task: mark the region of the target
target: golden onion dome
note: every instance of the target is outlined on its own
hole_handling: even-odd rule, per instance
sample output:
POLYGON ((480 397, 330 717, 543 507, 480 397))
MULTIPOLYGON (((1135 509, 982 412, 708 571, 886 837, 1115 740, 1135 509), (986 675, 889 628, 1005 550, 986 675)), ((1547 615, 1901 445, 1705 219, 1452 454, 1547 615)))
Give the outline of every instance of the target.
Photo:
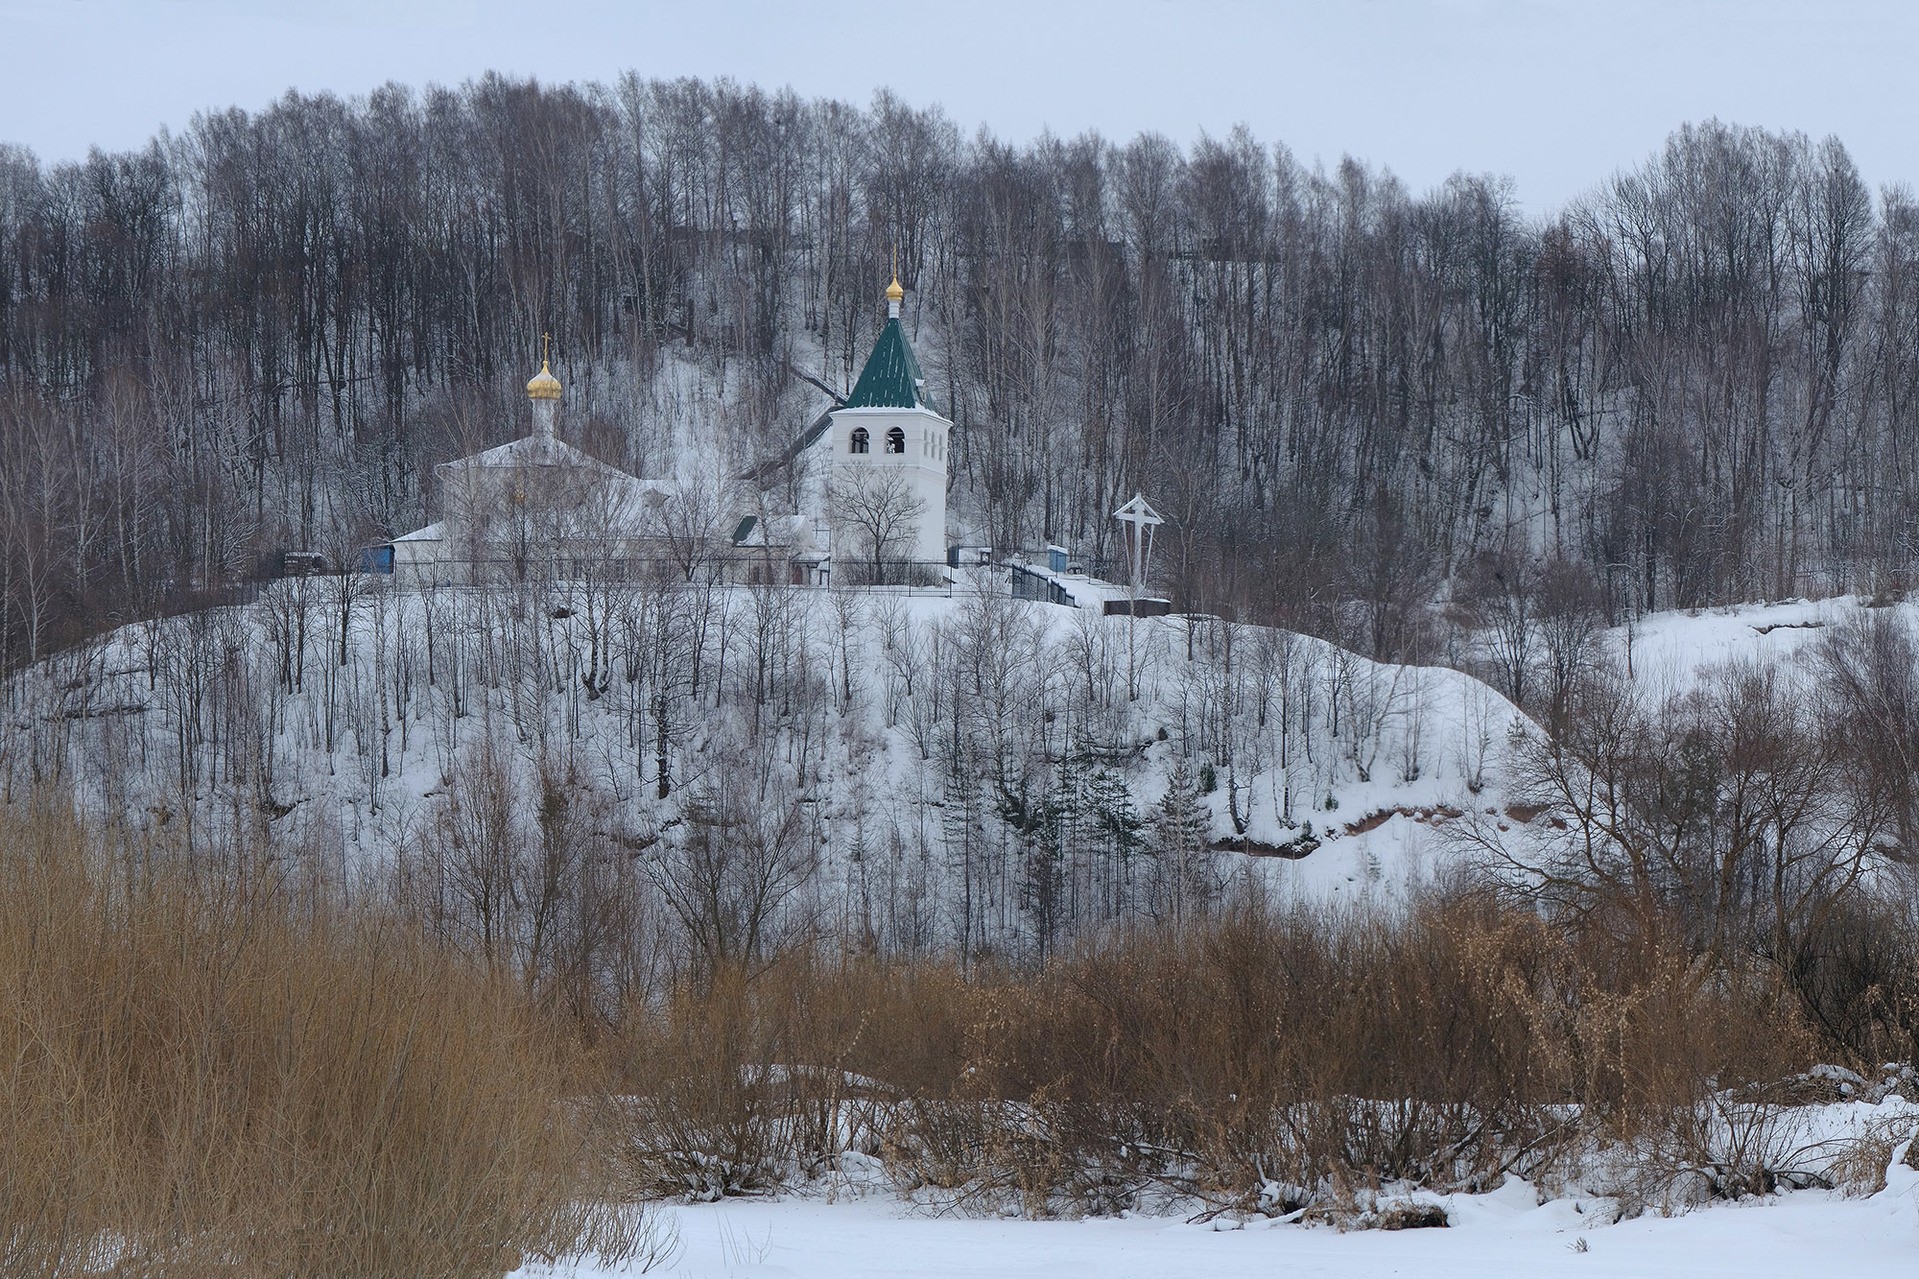
POLYGON ((895 275, 885 292, 885 296, 888 302, 897 304, 903 300, 904 290, 900 283, 895 275))
POLYGON ((529 397, 536 400, 557 399, 561 398, 562 390, 561 382, 551 373, 547 360, 543 359, 541 371, 526 383, 526 390, 529 397))

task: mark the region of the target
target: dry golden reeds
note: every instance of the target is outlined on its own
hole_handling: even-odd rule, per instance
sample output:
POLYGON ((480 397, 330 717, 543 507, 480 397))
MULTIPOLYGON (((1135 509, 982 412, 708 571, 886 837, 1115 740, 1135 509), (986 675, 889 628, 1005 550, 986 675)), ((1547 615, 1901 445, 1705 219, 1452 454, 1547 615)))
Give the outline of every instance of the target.
POLYGON ((1491 900, 1468 895, 1425 899, 1402 915, 1247 903, 1200 927, 1140 929, 1087 945, 1036 970, 976 972, 964 980, 949 962, 792 953, 748 977, 721 972, 633 1013, 614 1042, 634 1104, 627 1112, 652 1190, 713 1195, 750 1192, 824 1164, 852 1144, 884 1157, 902 1187, 947 1194, 951 1204, 1084 1211, 1124 1206, 1154 1187, 1223 1204, 1294 1204, 1315 1185, 1377 1186, 1402 1179, 1441 1189, 1485 1188, 1511 1171, 1548 1179, 1588 1144, 1671 1130, 1705 1101, 1714 1081, 1775 1079, 1807 1065, 1817 1050, 1792 998, 1760 975, 1700 971, 1676 940, 1572 932, 1491 900))
POLYGON ((135 885, 117 876, 75 822, 47 814, 0 819, 0 1130, 0 1274, 55 1277, 112 1267, 115 1274, 458 1276, 502 1273, 526 1255, 555 1255, 592 1242, 616 1253, 645 1245, 593 1195, 581 1134, 563 1101, 566 1054, 517 989, 372 912, 349 915, 308 902, 299 909, 257 884, 218 892, 162 870, 135 885))
POLYGON ((588 1027, 543 1010, 523 973, 427 940, 432 931, 378 903, 344 904, 321 889, 290 895, 267 872, 226 879, 174 872, 165 855, 143 856, 133 877, 70 818, 0 816, 0 1125, 0 1274, 53 1277, 116 1266, 121 1274, 448 1276, 498 1274, 521 1259, 593 1248, 618 1257, 658 1248, 634 1199, 750 1193, 879 1161, 901 1189, 953 1208, 1110 1212, 1162 1192, 1230 1211, 1333 1210, 1403 1181, 1441 1190, 1487 1188, 1509 1171, 1549 1182, 1599 1142, 1647 1153, 1639 1180, 1656 1188, 1686 1166, 1757 1151, 1725 1184, 1768 1184, 1768 1141, 1730 1148, 1709 1120, 1723 1088, 1803 1071, 1820 1051, 1799 1002, 1761 967, 1703 967, 1674 934, 1552 927, 1534 912, 1468 893, 1434 894, 1391 913, 1241 902, 1214 919, 1113 933, 1026 969, 798 948, 747 968, 698 969, 588 1027))

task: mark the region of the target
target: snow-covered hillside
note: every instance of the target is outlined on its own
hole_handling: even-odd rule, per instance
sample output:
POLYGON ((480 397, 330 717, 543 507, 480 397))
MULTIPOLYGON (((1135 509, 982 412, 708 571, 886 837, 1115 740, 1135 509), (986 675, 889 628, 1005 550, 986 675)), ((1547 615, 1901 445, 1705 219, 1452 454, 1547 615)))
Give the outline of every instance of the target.
POLYGON ((1659 688, 1685 689, 1707 668, 1731 662, 1794 662, 1833 627, 1880 612, 1908 620, 1919 619, 1919 604, 1899 603, 1876 607, 1857 595, 1817 601, 1795 600, 1703 610, 1670 611, 1651 614, 1605 633, 1608 646, 1635 679, 1659 688))
POLYGON ((211 848, 245 841, 324 850, 332 874, 388 865, 427 844, 459 843, 484 795, 511 798, 504 821, 534 840, 543 785, 565 795, 599 842, 643 861, 670 856, 705 824, 755 821, 792 906, 844 917, 880 942, 1015 945, 1128 913, 1165 914, 1243 874, 1308 894, 1361 893, 1423 876, 1439 856, 1428 825, 1471 804, 1496 810, 1502 754, 1518 715, 1497 693, 1457 671, 1376 664, 1314 638, 1206 618, 1129 619, 1009 598, 1002 570, 964 570, 950 595, 593 582, 485 590, 402 591, 374 577, 276 582, 255 604, 130 626, 48 662, 14 685, 5 774, 16 794, 37 779, 71 785, 89 809, 146 828, 188 829, 211 848))
MULTIPOLYGON (((677 930, 689 949, 766 945, 816 929, 879 951, 1030 955, 1115 920, 1176 918, 1248 878, 1289 896, 1386 900, 1464 855, 1459 829, 1509 826, 1517 848, 1551 824, 1529 829, 1520 765, 1541 731, 1488 686, 1454 670, 1380 665, 1312 637, 1198 616, 1135 620, 1012 598, 1003 569, 963 569, 951 594, 588 580, 488 589, 402 590, 373 577, 284 581, 249 604, 134 625, 51 659, 10 685, 4 765, 11 796, 54 785, 132 830, 178 835, 210 857, 253 857, 294 873, 429 893, 429 919, 527 938, 549 927, 552 884, 586 902, 600 875, 647 917, 634 936, 677 930)), ((1484 1195, 1384 1188, 1445 1209, 1449 1229, 1348 1232, 1243 1212, 1212 1227, 1186 1223, 1183 1208, 1083 1222, 929 1219, 869 1153, 846 1149, 786 1187, 794 1198, 663 1208, 682 1244, 668 1274, 1223 1274, 1832 1274, 1904 1274, 1919 1246, 1919 1184, 1894 1155, 1915 1120, 1912 1102, 1890 1096, 1769 1111, 1789 1159, 1842 1186, 1707 1205, 1674 1220, 1649 1214, 1612 1225, 1623 1206, 1607 1177, 1632 1161, 1622 1146, 1590 1149, 1539 1186, 1514 1179, 1484 1195)), ((1726 660, 1789 658, 1866 608, 1844 600, 1645 618, 1600 639, 1651 695, 1681 691, 1726 660)), ((557 962, 520 940, 529 970, 557 962)))
MULTIPOLYGON (((2 764, 14 795, 38 781, 71 785, 89 810, 219 847, 238 839, 325 850, 329 876, 382 867, 424 843, 455 838, 468 800, 497 790, 529 832, 541 785, 557 786, 589 813, 593 837, 644 862, 670 854, 716 807, 765 818, 792 906, 852 923, 879 942, 1017 944, 1128 913, 1162 914, 1241 875, 1312 897, 1365 894, 1421 881, 1457 854, 1437 830, 1466 812, 1506 824, 1511 744, 1532 725, 1491 687, 1454 670, 1378 664, 1312 637, 1205 617, 1105 618, 1097 586, 1080 585, 1084 609, 1012 600, 1001 569, 961 570, 950 595, 580 581, 488 590, 403 590, 369 577, 279 581, 251 605, 137 624, 55 657, 12 684, 2 764)), ((1600 634, 1598 646, 1650 697, 1684 691, 1711 667, 1746 659, 1804 673, 1806 649, 1842 622, 1876 611, 1847 598, 1650 616, 1600 634)))

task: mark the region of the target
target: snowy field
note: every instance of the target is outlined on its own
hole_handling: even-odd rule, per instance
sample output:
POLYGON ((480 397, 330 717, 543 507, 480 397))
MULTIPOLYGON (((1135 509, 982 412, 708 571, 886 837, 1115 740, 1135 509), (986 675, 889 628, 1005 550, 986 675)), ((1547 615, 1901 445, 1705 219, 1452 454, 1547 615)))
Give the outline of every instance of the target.
MULTIPOLYGON (((1919 1172, 1894 1165, 1887 1188, 1868 1198, 1848 1199, 1820 1190, 1716 1206, 1674 1218, 1646 1217, 1602 1226, 1597 1203, 1560 1199, 1539 1205, 1533 1187, 1515 1179, 1490 1194, 1444 1198, 1454 1224, 1445 1230, 1351 1231, 1258 1220, 1230 1230, 1147 1217, 1069 1221, 981 1220, 912 1216, 890 1200, 743 1202, 675 1207, 669 1211, 681 1248, 663 1273, 701 1279, 972 1279, 1170 1279, 1179 1275, 1226 1279, 1314 1276, 1363 1279, 1379 1276, 1457 1277, 1567 1275, 1604 1279, 1662 1276, 1766 1276, 1784 1279, 1896 1276, 1919 1274, 1919 1172)), ((603 1272, 527 1266, 524 1279, 603 1272)))
MULTIPOLYGON (((1785 1111, 1777 1129, 1785 1164, 1820 1173, 1841 1189, 1801 1189, 1619 1219, 1619 1201, 1595 1190, 1621 1174, 1620 1151, 1596 1152, 1556 1196, 1513 1175, 1490 1193, 1442 1195, 1389 1187, 1376 1198, 1382 1212, 1394 1203, 1441 1206, 1449 1224, 1442 1229, 1342 1229, 1288 1217, 1223 1216, 1203 1221, 1191 1203, 1157 1213, 1051 1220, 952 1214, 898 1198, 874 1160, 860 1165, 865 1174, 814 1182, 794 1196, 662 1206, 660 1238, 671 1240, 668 1260, 650 1272, 696 1279, 973 1279, 1173 1279, 1265 1279, 1276 1275, 1360 1279, 1388 1276, 1487 1277, 1566 1275, 1606 1279, 1759 1275, 1777 1279, 1904 1277, 1919 1273, 1919 1171, 1903 1162, 1919 1120, 1919 1103, 1892 1092, 1878 1099, 1813 1104, 1785 1111), (1867 1171, 1854 1140, 1887 1137, 1867 1171), (1883 1182, 1858 1184, 1880 1169, 1884 1157, 1883 1182)), ((518 1279, 591 1279, 636 1273, 636 1268, 527 1265, 518 1279)))
MULTIPOLYGON (((1859 597, 1849 596, 1819 601, 1798 600, 1703 610, 1662 612, 1649 615, 1629 627, 1616 627, 1605 634, 1614 653, 1627 662, 1634 679, 1651 687, 1685 688, 1702 668, 1734 661, 1767 662, 1797 658, 1831 627, 1869 610, 1859 597)), ((1897 604, 1890 609, 1909 618, 1919 614, 1919 605, 1897 604)))

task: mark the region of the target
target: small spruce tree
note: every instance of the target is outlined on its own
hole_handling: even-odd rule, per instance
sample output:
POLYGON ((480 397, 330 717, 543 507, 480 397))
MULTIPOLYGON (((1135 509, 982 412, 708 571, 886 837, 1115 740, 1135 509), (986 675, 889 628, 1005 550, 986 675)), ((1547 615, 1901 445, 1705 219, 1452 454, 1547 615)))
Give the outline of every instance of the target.
POLYGON ((1117 916, 1131 911, 1137 903, 1136 884, 1137 864, 1145 853, 1145 823, 1141 820, 1124 777, 1112 770, 1100 769, 1094 773, 1087 784, 1086 818, 1097 861, 1097 874, 1108 915, 1117 916))
POLYGON ((1166 791, 1156 806, 1152 819, 1151 844, 1156 863, 1154 903, 1156 916, 1180 925, 1207 913, 1219 893, 1210 845, 1211 814, 1196 777, 1183 759, 1176 762, 1169 775, 1166 791))

